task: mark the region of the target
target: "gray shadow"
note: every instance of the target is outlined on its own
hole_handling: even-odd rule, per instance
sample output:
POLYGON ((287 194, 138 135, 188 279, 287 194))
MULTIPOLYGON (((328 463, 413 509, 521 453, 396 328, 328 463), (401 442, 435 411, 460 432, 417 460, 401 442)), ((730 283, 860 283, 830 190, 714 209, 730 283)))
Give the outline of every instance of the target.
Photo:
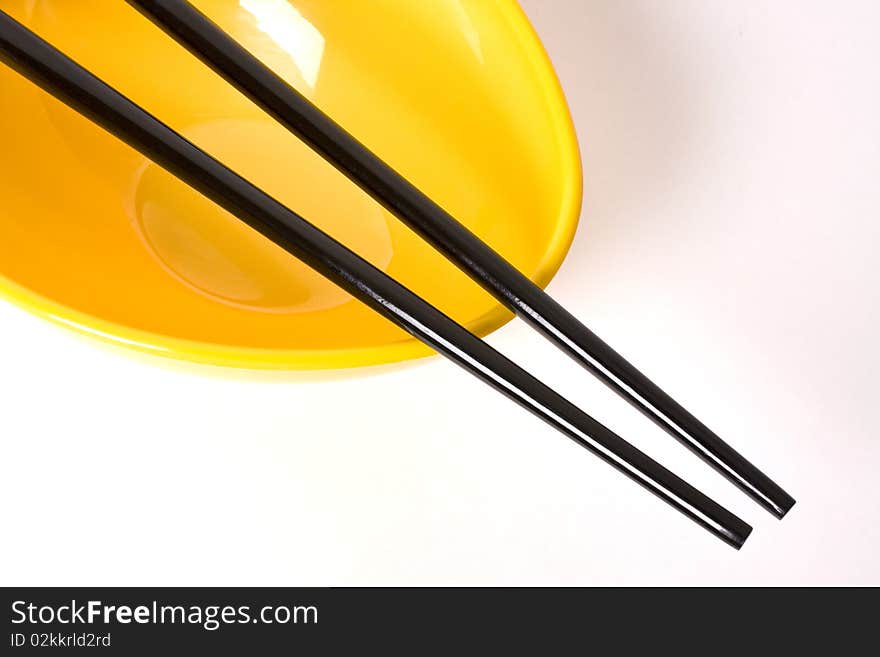
POLYGON ((330 383, 341 380, 366 379, 404 370, 413 369, 427 365, 435 359, 436 354, 394 363, 349 368, 316 370, 252 369, 204 364, 140 352, 124 347, 84 337, 98 348, 109 350, 120 356, 147 366, 178 374, 229 381, 288 384, 293 383, 330 383))
POLYGON ((612 0, 520 0, 523 7, 543 41, 562 84, 579 137, 584 170, 584 202, 578 236, 558 278, 562 288, 577 281, 583 293, 583 284, 609 274, 603 270, 609 251, 625 249, 637 240, 651 239, 652 234, 667 233, 669 227, 652 220, 651 211, 667 189, 686 179, 688 170, 696 164, 688 154, 711 127, 707 123, 715 116, 708 104, 712 99, 701 94, 700 70, 685 58, 678 44, 707 36, 688 32, 661 3, 623 2, 612 0))

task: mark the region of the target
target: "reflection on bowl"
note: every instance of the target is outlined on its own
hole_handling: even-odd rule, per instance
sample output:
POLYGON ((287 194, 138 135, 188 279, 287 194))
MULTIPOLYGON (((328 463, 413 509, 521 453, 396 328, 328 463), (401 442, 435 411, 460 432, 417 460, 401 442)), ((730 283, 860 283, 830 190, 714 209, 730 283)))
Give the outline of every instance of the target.
MULTIPOLYGON (((137 179, 130 208, 150 253, 174 276, 188 286, 218 302, 260 312, 295 313, 323 310, 353 301, 347 293, 195 191, 152 163, 146 163, 137 179)), ((289 206, 309 218, 379 268, 385 269, 393 256, 387 215, 380 207, 300 141, 284 139, 285 131, 278 124, 248 120, 218 120, 196 125, 182 132, 188 139, 207 145, 209 152, 222 161, 261 160, 253 166, 263 166, 278 178, 278 186, 287 185, 294 200, 289 206)))

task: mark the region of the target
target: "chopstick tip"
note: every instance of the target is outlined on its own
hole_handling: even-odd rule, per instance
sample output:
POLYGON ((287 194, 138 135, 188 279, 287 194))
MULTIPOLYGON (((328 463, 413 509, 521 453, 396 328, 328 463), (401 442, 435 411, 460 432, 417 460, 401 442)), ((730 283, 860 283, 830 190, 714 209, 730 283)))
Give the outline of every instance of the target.
POLYGON ((796 503, 795 499, 787 495, 783 503, 776 509, 775 514, 779 520, 783 519, 796 503))
POLYGON ((746 541, 752 533, 753 529, 750 525, 746 525, 741 531, 731 538, 730 542, 728 543, 738 551, 742 548, 746 541))

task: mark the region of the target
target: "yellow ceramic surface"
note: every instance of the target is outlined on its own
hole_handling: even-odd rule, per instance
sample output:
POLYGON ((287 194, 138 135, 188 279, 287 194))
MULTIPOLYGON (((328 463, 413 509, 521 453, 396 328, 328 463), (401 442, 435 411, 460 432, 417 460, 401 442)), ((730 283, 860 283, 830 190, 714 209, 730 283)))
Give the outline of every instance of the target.
MULTIPOLYGON (((0 291, 30 309, 73 328, 154 353, 223 365, 300 369, 366 365, 427 355, 431 351, 141 156, 5 67, 0 68, 0 291)), ((539 284, 545 286, 561 263, 573 235, 580 206, 581 176, 577 146, 564 98, 540 43, 515 0, 199 0, 195 4, 331 116, 539 284)), ((113 0, 0 0, 0 7, 196 143, 475 332, 485 335, 511 317, 483 290, 325 162, 124 2, 113 0)))

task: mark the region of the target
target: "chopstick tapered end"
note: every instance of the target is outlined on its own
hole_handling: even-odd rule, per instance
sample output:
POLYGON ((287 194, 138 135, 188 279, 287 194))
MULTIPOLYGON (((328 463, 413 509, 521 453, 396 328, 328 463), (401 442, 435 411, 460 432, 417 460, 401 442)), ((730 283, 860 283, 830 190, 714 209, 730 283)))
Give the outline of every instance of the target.
POLYGON ((774 515, 776 515, 778 519, 783 519, 786 515, 796 503, 796 500, 790 496, 786 495, 784 500, 778 507, 775 511, 774 515))
POLYGON ((727 541, 729 544, 737 550, 741 549, 753 530, 753 529, 750 525, 743 523, 743 527, 727 541))

